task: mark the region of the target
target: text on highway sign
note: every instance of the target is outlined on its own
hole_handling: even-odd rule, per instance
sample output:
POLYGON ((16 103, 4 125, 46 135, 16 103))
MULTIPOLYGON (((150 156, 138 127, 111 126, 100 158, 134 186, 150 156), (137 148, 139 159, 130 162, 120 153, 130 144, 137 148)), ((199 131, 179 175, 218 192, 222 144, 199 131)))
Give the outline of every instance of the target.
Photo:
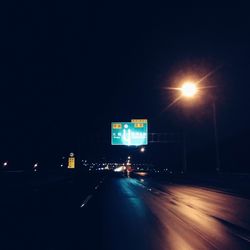
POLYGON ((137 119, 135 119, 130 122, 112 122, 111 125, 111 144, 114 145, 121 145, 134 146, 147 145, 148 143, 148 124, 146 119, 141 120, 137 119))

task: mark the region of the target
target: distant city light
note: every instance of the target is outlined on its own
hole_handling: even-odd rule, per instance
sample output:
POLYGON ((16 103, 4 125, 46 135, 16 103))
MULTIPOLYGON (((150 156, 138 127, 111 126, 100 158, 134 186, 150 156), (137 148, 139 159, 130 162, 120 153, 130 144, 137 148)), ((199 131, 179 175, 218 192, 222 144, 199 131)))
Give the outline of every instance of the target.
POLYGON ((121 166, 116 168, 115 167, 114 172, 121 172, 125 170, 127 168, 125 166, 121 166))
POLYGON ((140 176, 144 176, 148 175, 148 173, 144 172, 137 172, 136 174, 140 176))
POLYGON ((145 152, 145 148, 143 146, 140 150, 140 152, 145 152))

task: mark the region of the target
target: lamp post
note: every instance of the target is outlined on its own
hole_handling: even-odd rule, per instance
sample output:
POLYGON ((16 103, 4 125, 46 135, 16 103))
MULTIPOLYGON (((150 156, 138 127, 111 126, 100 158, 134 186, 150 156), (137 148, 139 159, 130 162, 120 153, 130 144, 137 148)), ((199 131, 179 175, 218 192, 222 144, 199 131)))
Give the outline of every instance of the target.
POLYGON ((184 130, 183 132, 183 173, 186 173, 187 169, 187 157, 186 142, 186 135, 184 130))
MULTIPOLYGON (((214 134, 215 147, 216 161, 216 171, 219 172, 220 172, 221 166, 220 159, 220 155, 218 139, 218 130, 217 123, 216 104, 214 100, 212 103, 213 120, 214 134)), ((195 83, 191 82, 186 82, 180 87, 182 88, 178 88, 181 92, 181 96, 187 98, 192 98, 197 94, 200 89, 200 88, 197 87, 195 83)), ((184 146, 184 169, 185 171, 187 167, 186 156, 186 144, 185 133, 184 136, 183 140, 184 146)))
POLYGON ((219 172, 220 172, 221 168, 220 155, 218 139, 218 134, 217 119, 216 104, 214 100, 212 104, 213 114, 213 119, 214 133, 215 145, 216 161, 216 171, 219 172))

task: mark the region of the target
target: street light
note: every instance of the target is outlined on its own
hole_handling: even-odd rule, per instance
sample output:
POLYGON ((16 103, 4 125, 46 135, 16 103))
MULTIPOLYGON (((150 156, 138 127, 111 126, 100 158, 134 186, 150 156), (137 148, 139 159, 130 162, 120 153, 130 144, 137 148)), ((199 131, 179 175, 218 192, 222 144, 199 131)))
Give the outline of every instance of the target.
POLYGON ((180 89, 182 96, 187 97, 193 97, 197 94, 198 90, 198 89, 195 83, 191 82, 185 82, 180 89))
POLYGON ((141 149, 140 147, 140 152, 143 152, 141 153, 145 152, 145 148, 143 146, 141 149))
POLYGON ((33 171, 36 172, 37 172, 38 168, 38 163, 35 163, 33 167, 33 171))
MULTIPOLYGON (((215 144, 216 158, 216 169, 218 173, 220 170, 220 157, 218 139, 218 133, 217 122, 216 105, 214 99, 212 105, 213 117, 214 135, 215 144)), ((200 89, 204 89, 202 88, 198 88, 196 84, 193 82, 186 82, 177 90, 180 90, 181 94, 181 97, 192 98, 197 94, 200 89)), ((184 156, 185 160, 184 165, 185 171, 186 169, 186 144, 185 134, 184 136, 184 156)))

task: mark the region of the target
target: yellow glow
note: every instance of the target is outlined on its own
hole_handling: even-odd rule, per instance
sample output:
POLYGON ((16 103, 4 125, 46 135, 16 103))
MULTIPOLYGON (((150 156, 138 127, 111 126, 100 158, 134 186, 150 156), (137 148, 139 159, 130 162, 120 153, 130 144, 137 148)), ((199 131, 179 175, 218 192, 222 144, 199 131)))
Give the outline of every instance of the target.
POLYGON ((141 172, 143 171, 139 172, 136 172, 134 173, 140 176, 145 176, 149 174, 146 172, 141 172))
POLYGON ((180 90, 181 90, 183 96, 190 97, 192 97, 197 93, 198 89, 196 85, 194 85, 196 84, 191 82, 187 82, 183 84, 180 90))

